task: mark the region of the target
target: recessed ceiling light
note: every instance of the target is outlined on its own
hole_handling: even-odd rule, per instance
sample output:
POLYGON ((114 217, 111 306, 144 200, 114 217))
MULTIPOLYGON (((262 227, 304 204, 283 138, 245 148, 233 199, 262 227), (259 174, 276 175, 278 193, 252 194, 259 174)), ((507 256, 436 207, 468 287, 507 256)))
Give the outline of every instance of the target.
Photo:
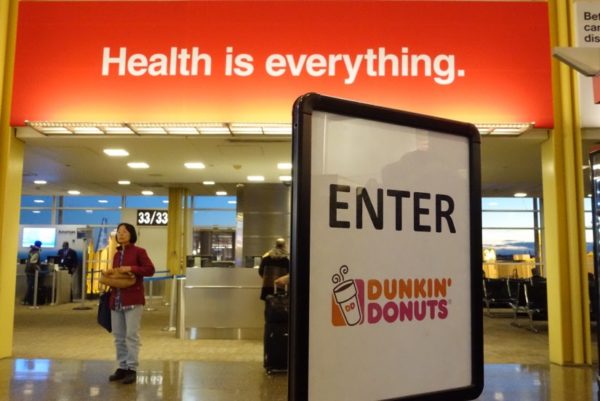
POLYGON ((36 199, 32 201, 35 203, 41 203, 39 204, 44 203, 45 203, 45 201, 40 199, 36 199))
POLYGON ((207 185, 207 186, 211 185, 215 185, 215 181, 203 181, 203 183, 202 181, 203 185, 207 185))
POLYGON ((128 180, 119 180, 118 183, 120 185, 129 185, 132 183, 128 180))
POLYGON ((34 180, 34 184, 40 185, 44 185, 47 184, 47 181, 43 180, 34 180))
POLYGON ((527 193, 519 192, 517 193, 516 194, 515 192, 514 197, 527 197, 527 193))
POLYGON ((143 162, 131 162, 129 163, 126 164, 131 168, 136 169, 145 169, 149 168, 149 165, 147 163, 143 162))
POLYGON ((76 190, 70 190, 69 189, 68 194, 73 195, 79 195, 80 193, 80 191, 76 190))
POLYGON ((188 163, 184 163, 184 166, 189 169, 204 169, 205 167, 205 165, 201 162, 186 162, 188 163))
POLYGON ((128 156, 129 154, 126 150, 122 149, 104 149, 103 151, 106 155, 114 157, 119 157, 128 156))
POLYGON ((252 176, 247 176, 247 180, 253 182, 261 182, 265 180, 265 177, 260 175, 250 175, 252 176))
POLYGON ((282 162, 277 164, 277 168, 283 170, 288 170, 292 168, 292 163, 286 162, 282 162))
POLYGON ((227 192, 225 191, 217 191, 216 194, 218 196, 226 196, 227 194, 227 192))
POLYGON ((288 176, 279 176, 279 180, 283 182, 287 182, 292 181, 292 176, 286 175, 288 176))
POLYGON ((153 191, 148 190, 144 190, 140 192, 142 193, 140 194, 147 196, 154 195, 153 191))

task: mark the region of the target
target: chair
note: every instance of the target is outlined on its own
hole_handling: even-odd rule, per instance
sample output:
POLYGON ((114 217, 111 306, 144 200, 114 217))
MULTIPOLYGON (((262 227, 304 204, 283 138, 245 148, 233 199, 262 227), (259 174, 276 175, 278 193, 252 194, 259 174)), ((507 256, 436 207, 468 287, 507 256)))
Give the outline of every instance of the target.
POLYGON ((483 302, 487 310, 487 316, 494 317, 490 309, 493 307, 498 308, 509 308, 511 305, 511 298, 507 280, 505 279, 497 279, 483 278, 483 302))
POLYGON ((542 320, 546 322, 548 309, 547 302, 547 286, 545 280, 535 280, 537 281, 528 280, 523 282, 523 288, 525 304, 525 312, 527 313, 529 320, 529 325, 528 329, 536 333, 540 331, 534 326, 533 322, 542 320))
POLYGON ((517 321, 519 313, 526 313, 526 299, 524 289, 523 291, 524 280, 516 278, 511 278, 507 280, 507 284, 511 300, 510 305, 513 311, 513 320, 510 324, 517 327, 521 327, 517 321))

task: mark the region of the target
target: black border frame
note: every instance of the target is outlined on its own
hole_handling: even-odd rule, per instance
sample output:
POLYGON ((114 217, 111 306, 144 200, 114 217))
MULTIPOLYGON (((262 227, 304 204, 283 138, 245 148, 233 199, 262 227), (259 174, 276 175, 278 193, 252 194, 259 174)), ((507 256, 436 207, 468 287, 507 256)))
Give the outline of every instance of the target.
POLYGON ((293 165, 291 244, 290 328, 289 349, 288 398, 292 401, 301 401, 308 400, 308 336, 309 332, 310 224, 311 174, 311 119, 314 111, 323 111, 353 117, 434 131, 447 134, 467 137, 469 145, 469 171, 471 292, 471 325, 472 341, 471 354, 472 358, 471 385, 461 388, 457 388, 413 396, 389 399, 407 401, 455 401, 478 398, 483 389, 483 343, 482 270, 480 137, 477 128, 471 124, 376 106, 325 96, 315 93, 307 93, 296 100, 293 107, 292 161, 293 165))
MULTIPOLYGON (((597 185, 595 179, 599 176, 593 172, 594 160, 597 160, 600 155, 600 145, 596 145, 591 148, 589 152, 588 159, 590 167, 590 179, 592 198, 592 220, 593 242, 594 266, 594 279, 595 283, 593 291, 589 296, 596 310, 596 320, 600 314, 600 298, 599 291, 600 280, 598 275, 600 271, 600 238, 598 231, 600 228, 600 209, 598 206, 598 202, 600 202, 600 193, 596 192, 600 190, 600 184, 597 185)), ((600 386, 600 365, 596 372, 596 381, 600 386)), ((597 330, 596 337, 597 341, 600 340, 600 330, 597 330)), ((598 355, 600 358, 600 349, 598 349, 598 355)))

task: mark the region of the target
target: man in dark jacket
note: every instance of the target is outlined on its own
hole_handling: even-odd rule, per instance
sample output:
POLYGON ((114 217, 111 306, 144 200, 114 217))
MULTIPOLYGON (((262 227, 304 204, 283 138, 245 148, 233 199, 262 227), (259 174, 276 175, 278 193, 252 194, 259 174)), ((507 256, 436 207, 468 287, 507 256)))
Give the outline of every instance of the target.
POLYGON ((275 247, 263 255, 259 268, 259 275, 262 277, 263 281, 261 293, 261 299, 264 300, 268 294, 273 294, 274 290, 274 281, 279 278, 289 273, 289 254, 286 248, 286 244, 283 238, 276 239, 275 247))
POLYGON ((63 268, 66 268, 71 276, 77 269, 77 255, 75 251, 69 247, 69 241, 64 241, 62 247, 58 252, 59 266, 63 268))
POLYGON ((32 305, 34 297, 35 277, 36 270, 38 273, 41 271, 40 254, 42 242, 38 240, 34 244, 30 246, 30 248, 25 268, 25 270, 27 281, 27 290, 24 298, 21 303, 25 305, 32 305))

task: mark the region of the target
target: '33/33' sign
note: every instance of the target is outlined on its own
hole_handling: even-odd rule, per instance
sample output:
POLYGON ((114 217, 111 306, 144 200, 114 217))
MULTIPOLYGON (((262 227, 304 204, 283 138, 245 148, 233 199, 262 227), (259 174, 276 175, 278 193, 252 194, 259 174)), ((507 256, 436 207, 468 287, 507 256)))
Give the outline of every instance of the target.
POLYGON ((168 211, 164 210, 159 210, 137 209, 137 225, 163 226, 166 226, 168 223, 168 211))

